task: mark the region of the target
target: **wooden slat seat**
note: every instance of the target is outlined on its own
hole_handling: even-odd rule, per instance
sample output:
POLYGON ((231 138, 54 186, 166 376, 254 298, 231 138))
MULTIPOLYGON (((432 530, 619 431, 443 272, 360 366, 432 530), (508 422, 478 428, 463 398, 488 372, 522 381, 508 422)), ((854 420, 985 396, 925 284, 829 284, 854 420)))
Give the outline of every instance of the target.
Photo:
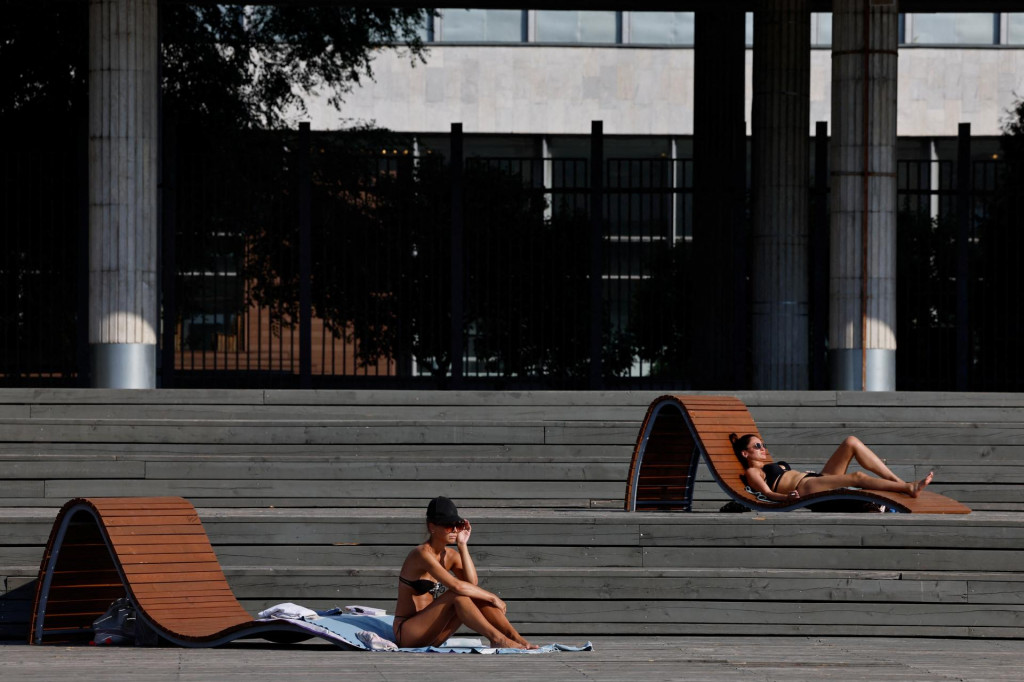
POLYGON ((284 621, 255 621, 237 600, 226 579, 193 504, 179 497, 149 498, 77 498, 65 503, 55 520, 41 564, 30 632, 31 643, 64 642, 91 638, 93 621, 116 599, 128 595, 139 617, 164 639, 183 646, 213 646, 244 637, 261 636, 268 639, 294 641, 309 638, 311 634, 284 621))
POLYGON ((761 435, 746 406, 737 397, 665 395, 652 402, 643 421, 634 449, 627 481, 625 506, 628 511, 648 509, 691 509, 694 482, 699 460, 704 460, 713 477, 732 499, 748 507, 763 511, 787 511, 819 502, 841 499, 858 499, 885 505, 895 512, 969 514, 970 509, 956 500, 927 490, 916 497, 894 492, 845 488, 803 496, 794 502, 764 502, 746 490, 743 467, 734 453, 729 437, 729 433, 761 435))

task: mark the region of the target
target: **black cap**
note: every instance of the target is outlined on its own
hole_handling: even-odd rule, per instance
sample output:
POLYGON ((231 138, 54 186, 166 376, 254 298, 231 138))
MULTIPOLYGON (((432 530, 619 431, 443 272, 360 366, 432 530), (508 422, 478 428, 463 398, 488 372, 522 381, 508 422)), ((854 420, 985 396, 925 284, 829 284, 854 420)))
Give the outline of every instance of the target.
POLYGON ((465 520, 460 516, 456 505, 448 497, 440 496, 431 500, 428 506, 426 515, 429 522, 439 525, 461 525, 465 520))

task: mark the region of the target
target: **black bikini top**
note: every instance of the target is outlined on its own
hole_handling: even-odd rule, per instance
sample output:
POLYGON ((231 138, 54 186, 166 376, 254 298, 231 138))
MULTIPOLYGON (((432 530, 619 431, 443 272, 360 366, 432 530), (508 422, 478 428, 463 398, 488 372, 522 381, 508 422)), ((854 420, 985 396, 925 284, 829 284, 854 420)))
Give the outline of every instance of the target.
POLYGON ((440 583, 425 579, 411 580, 399 575, 400 582, 412 588, 414 594, 418 596, 429 593, 436 599, 438 597, 446 591, 445 586, 440 583))
POLYGON ((763 469, 768 487, 775 493, 778 482, 784 473, 790 470, 790 466, 784 460, 777 463, 771 463, 764 465, 763 469))

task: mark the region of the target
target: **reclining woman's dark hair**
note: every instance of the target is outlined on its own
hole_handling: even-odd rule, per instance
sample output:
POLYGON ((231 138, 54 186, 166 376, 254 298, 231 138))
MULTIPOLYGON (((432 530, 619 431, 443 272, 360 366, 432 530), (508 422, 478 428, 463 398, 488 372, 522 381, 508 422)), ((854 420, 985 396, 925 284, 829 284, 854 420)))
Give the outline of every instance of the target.
POLYGON ((738 437, 736 433, 730 433, 729 438, 735 454, 742 464, 747 464, 747 459, 742 453, 749 445, 750 440, 757 436, 754 434, 747 434, 738 437))

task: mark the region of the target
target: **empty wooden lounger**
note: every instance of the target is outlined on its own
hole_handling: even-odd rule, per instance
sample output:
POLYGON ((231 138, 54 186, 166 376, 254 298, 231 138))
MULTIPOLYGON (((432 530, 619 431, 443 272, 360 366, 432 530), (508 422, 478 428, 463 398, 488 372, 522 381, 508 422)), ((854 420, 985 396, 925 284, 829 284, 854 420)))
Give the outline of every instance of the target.
POLYGON ((956 500, 927 490, 915 498, 900 493, 845 488, 808 495, 792 502, 762 501, 746 489, 744 469, 734 453, 729 437, 730 433, 760 435, 754 421, 745 405, 735 397, 667 395, 657 399, 651 404, 641 427, 632 457, 626 491, 625 507, 628 511, 662 509, 691 510, 694 480, 700 458, 704 460, 715 479, 733 500, 750 508, 765 511, 786 511, 816 503, 839 499, 862 500, 884 505, 892 511, 922 513, 969 513, 970 509, 956 500))
POLYGON ((284 620, 254 621, 233 594, 194 507, 187 500, 178 497, 114 498, 72 499, 64 505, 57 516, 41 563, 29 640, 36 643, 88 640, 92 635, 92 623, 119 597, 128 596, 145 624, 170 643, 193 647, 209 647, 244 637, 262 637, 276 641, 298 641, 309 638, 312 633, 284 620))

